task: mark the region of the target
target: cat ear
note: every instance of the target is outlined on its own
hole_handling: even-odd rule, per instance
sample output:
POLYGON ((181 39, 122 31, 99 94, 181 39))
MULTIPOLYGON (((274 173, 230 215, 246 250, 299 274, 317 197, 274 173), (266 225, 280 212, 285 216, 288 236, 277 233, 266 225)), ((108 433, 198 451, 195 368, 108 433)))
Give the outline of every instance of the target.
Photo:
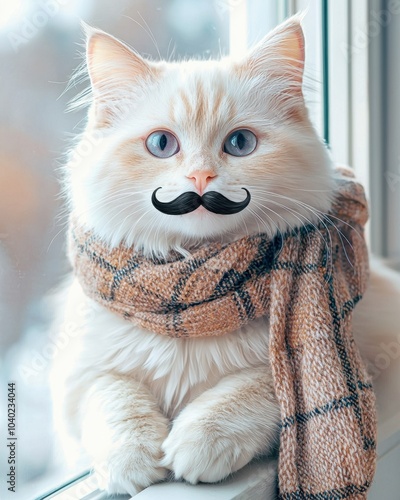
POLYGON ((141 88, 145 83, 155 79, 159 71, 158 67, 153 63, 146 61, 138 54, 112 36, 100 30, 84 25, 86 37, 86 62, 91 84, 96 121, 102 126, 109 125, 113 118, 120 110, 119 106, 124 99, 134 99, 142 94, 141 88))
POLYGON ((262 75, 263 74, 276 77, 287 80, 290 89, 301 92, 301 87, 303 78, 305 55, 304 44, 304 36, 301 24, 301 16, 293 16, 277 27, 260 41, 248 54, 242 64, 247 73, 262 75))

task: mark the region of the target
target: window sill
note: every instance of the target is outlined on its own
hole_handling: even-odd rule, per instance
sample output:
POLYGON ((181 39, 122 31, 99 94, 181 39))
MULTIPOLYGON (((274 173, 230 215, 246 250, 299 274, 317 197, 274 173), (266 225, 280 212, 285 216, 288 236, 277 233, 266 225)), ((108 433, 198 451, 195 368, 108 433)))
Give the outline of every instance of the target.
MULTIPOLYGON (((136 500, 157 500, 161 498, 165 500, 214 500, 275 500, 277 462, 264 460, 250 464, 227 480, 219 484, 199 484, 195 486, 183 483, 163 483, 152 485, 133 497, 128 495, 110 496, 91 487, 90 477, 79 480, 69 487, 58 493, 48 496, 45 500, 96 500, 128 500, 132 498, 136 500), (79 491, 85 492, 84 496, 79 496, 79 491)), ((385 498, 395 498, 400 490, 400 477, 398 473, 398 464, 400 460, 400 424, 399 429, 380 443, 378 452, 379 456, 376 477, 369 495, 369 500, 381 500, 384 491, 385 498)))

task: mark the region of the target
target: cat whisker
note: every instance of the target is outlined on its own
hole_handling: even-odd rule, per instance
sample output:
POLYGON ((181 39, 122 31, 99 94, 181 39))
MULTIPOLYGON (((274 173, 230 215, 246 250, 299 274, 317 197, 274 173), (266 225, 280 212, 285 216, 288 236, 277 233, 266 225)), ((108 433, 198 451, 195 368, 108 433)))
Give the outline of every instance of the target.
MULTIPOLYGON (((323 224, 327 230, 328 235, 330 242, 329 246, 327 242, 315 224, 303 214, 294 210, 286 205, 279 203, 270 199, 268 201, 277 205, 280 206, 294 215, 298 219, 301 224, 301 227, 306 227, 303 221, 299 217, 303 218, 307 221, 309 225, 313 226, 317 231, 325 245, 328 251, 330 258, 330 262, 332 266, 332 252, 329 250, 332 250, 332 240, 328 229, 326 225, 322 220, 322 224, 323 224)), ((273 193, 268 193, 270 198, 273 193)), ((295 199, 290 201, 295 202, 295 199)), ((319 218, 316 213, 317 218, 319 218)), ((254 197, 257 198, 257 196, 254 197)))
MULTIPOLYGON (((125 192, 125 189, 109 195, 105 198, 100 199, 95 202, 93 202, 91 206, 107 206, 111 202, 116 200, 120 201, 124 201, 124 202, 133 196, 137 194, 142 194, 144 191, 132 191, 127 188, 125 192)), ((142 201, 140 198, 138 199, 134 199, 130 201, 130 205, 138 203, 142 201)), ((149 189, 145 191, 153 192, 149 189)))
POLYGON ((321 237, 325 244, 328 248, 329 249, 328 245, 325 239, 322 234, 319 230, 317 226, 307 217, 299 212, 285 205, 272 200, 268 200, 269 202, 279 206, 283 208, 293 214, 299 221, 300 222, 302 227, 306 227, 305 223, 304 222, 300 217, 302 217, 307 223, 307 224, 312 226, 318 233, 321 237))
MULTIPOLYGON (((273 196, 285 199, 290 201, 308 210, 316 216, 324 226, 327 230, 327 233, 331 241, 330 233, 329 229, 327 225, 324 221, 325 220, 331 225, 333 226, 338 233, 342 243, 342 245, 346 258, 351 266, 353 265, 347 253, 345 246, 343 242, 343 238, 346 240, 352 250, 354 251, 353 245, 351 243, 348 239, 332 221, 330 215, 323 212, 305 203, 283 195, 275 193, 268 193, 269 196, 273 196)), ((347 223, 336 217, 332 217, 339 221, 344 223, 356 232, 357 235, 361 237, 357 230, 347 223)), ((332 240, 331 245, 332 247, 332 240)))
MULTIPOLYGON (((245 218, 243 214, 244 213, 240 213, 241 217, 241 223, 244 227, 245 234, 248 234, 248 230, 245 218)), ((256 218, 258 230, 260 231, 260 227, 258 219, 256 218)), ((251 209, 249 210, 253 213, 254 213, 251 209)), ((260 217, 259 219, 261 219, 260 217)))
POLYGON ((148 223, 144 233, 143 238, 147 242, 149 238, 151 233, 152 228, 154 224, 158 217, 158 213, 154 213, 152 217, 148 223))
MULTIPOLYGON (((294 191, 308 192, 325 193, 331 193, 333 192, 329 189, 306 189, 298 188, 291 186, 290 185, 290 189, 294 191)), ((263 192, 265 191, 258 186, 246 185, 249 190, 253 193, 254 192, 263 192)), ((279 188, 282 188, 287 189, 287 185, 278 184, 273 179, 273 185, 279 188)), ((267 179, 270 181, 271 183, 271 179, 267 179)))
MULTIPOLYGON (((262 210, 261 210, 264 214, 275 227, 277 232, 281 230, 279 228, 278 226, 272 218, 266 213, 262 210)), ((250 208, 250 212, 256 217, 256 219, 261 221, 264 226, 265 224, 265 222, 260 215, 256 213, 257 212, 250 208)))
POLYGON ((64 232, 65 232, 67 226, 69 222, 69 220, 67 220, 64 224, 63 222, 63 226, 56 234, 51 240, 47 248, 46 253, 48 253, 51 247, 51 246, 59 235, 64 232))
MULTIPOLYGON (((332 222, 330 214, 327 214, 305 203, 298 200, 295 200, 289 197, 283 197, 285 198, 307 209, 315 215, 324 225, 327 229, 327 225, 322 221, 325 220, 335 228, 341 238, 344 237, 348 243, 350 247, 354 250, 354 249, 350 242, 347 238, 333 222, 332 222)), ((361 237, 357 230, 349 224, 334 216, 331 217, 345 224, 355 231, 357 235, 361 237)), ((284 195, 278 195, 280 198, 284 195)), ((342 248, 346 251, 344 247, 342 248)))
MULTIPOLYGON (((276 233, 274 234, 279 234, 281 238, 281 247, 278 252, 276 256, 278 256, 282 250, 283 246, 283 237, 282 232, 279 227, 273 219, 266 213, 261 209, 261 210, 264 214, 271 222, 275 227, 276 229, 276 233)), ((265 224, 265 220, 264 222, 262 219, 254 210, 250 209, 250 212, 264 224, 265 224)))
MULTIPOLYGON (((253 199, 257 207, 258 207, 262 207, 268 210, 281 219, 285 224, 287 226, 288 226, 293 232, 295 228, 280 214, 276 212, 272 209, 271 208, 264 205, 258 201, 253 197, 253 199)), ((263 208, 260 208, 261 211, 267 216, 269 216, 261 209, 263 208)))
MULTIPOLYGON (((143 218, 143 217, 149 213, 152 209, 150 208, 141 215, 141 216, 136 222, 130 232, 131 233, 133 232, 135 228, 138 224, 143 218)), ((130 216, 132 216, 138 212, 138 211, 131 213, 130 216)), ((140 210, 139 211, 140 213, 140 210)))
MULTIPOLYGON (((112 221, 125 211, 130 209, 132 207, 128 207, 124 205, 123 208, 113 215, 108 221, 108 225, 110 225, 112 221)), ((133 212, 134 213, 130 212, 129 213, 124 220, 124 221, 128 218, 141 211, 142 210, 140 207, 139 209, 133 212)), ((121 206, 120 204, 119 206, 121 206)), ((118 226, 120 226, 119 224, 118 226)))

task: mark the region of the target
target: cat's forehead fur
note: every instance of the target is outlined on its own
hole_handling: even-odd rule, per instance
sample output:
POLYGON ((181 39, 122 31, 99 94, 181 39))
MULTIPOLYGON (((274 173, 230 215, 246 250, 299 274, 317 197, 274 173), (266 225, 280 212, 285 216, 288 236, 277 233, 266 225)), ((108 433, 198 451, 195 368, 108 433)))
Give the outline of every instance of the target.
POLYGON ((215 63, 197 63, 184 65, 175 68, 180 78, 170 96, 168 113, 168 117, 171 122, 177 122, 196 133, 209 137, 216 136, 222 127, 230 126, 238 116, 239 107, 244 104, 237 102, 233 83, 230 79, 228 68, 223 69, 215 63))

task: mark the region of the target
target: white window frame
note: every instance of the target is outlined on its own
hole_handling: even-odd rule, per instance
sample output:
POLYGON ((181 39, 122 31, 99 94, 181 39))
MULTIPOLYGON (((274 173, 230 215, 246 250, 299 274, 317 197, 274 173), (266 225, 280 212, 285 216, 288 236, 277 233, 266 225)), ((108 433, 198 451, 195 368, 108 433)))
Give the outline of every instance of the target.
MULTIPOLYGON (((384 28, 379 31, 374 14, 381 11, 384 3, 380 0, 319 0, 320 5, 324 4, 327 11, 327 26, 328 80, 326 84, 328 92, 328 113, 327 122, 329 146, 334 161, 352 166, 357 176, 364 186, 370 203, 370 223, 367 229, 367 236, 371 250, 375 255, 386 256, 395 253, 396 242, 390 243, 387 232, 387 226, 391 221, 391 227, 395 226, 395 208, 389 213, 387 204, 388 191, 387 173, 385 168, 386 149, 394 149, 384 142, 382 135, 382 127, 385 118, 382 103, 382 96, 385 91, 382 81, 382 63, 381 58, 384 40, 384 28)), ((291 13, 309 8, 314 8, 316 0, 291 0, 291 13)), ((395 207, 400 205, 399 200, 394 200, 392 195, 391 205, 395 207)), ((397 127, 392 125, 391 130, 397 130, 400 123, 397 119, 397 127)), ((400 232, 396 239, 400 240, 400 232)), ((400 264, 396 261, 395 266, 400 264)))

